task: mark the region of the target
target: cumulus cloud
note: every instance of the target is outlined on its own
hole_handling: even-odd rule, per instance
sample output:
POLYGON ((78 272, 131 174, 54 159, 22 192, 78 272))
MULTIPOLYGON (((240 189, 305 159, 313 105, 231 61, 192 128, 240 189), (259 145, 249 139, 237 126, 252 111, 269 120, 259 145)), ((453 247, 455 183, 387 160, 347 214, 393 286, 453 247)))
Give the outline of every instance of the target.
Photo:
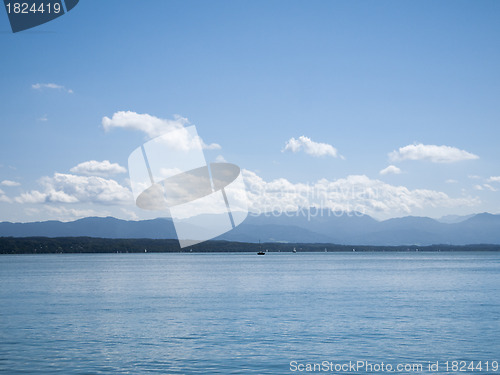
POLYGON ((400 148, 396 151, 389 153, 389 158, 391 161, 414 160, 422 160, 437 163, 449 163, 467 160, 472 160, 480 158, 476 155, 457 148, 443 145, 442 146, 418 144, 414 144, 413 145, 409 145, 400 148))
POLYGON ((200 139, 202 146, 203 149, 212 150, 216 150, 221 149, 221 146, 219 144, 215 143, 207 144, 200 138, 200 139))
POLYGON ((6 196, 4 191, 0 189, 0 202, 5 202, 10 203, 11 201, 11 199, 7 196, 6 196))
POLYGON ((297 138, 291 137, 286 143, 284 148, 281 152, 289 151, 295 153, 303 151, 307 154, 311 155, 315 157, 330 156, 335 158, 339 157, 344 160, 344 157, 338 153, 337 149, 331 145, 326 143, 321 143, 312 141, 309 137, 301 136, 297 138))
POLYGON ((135 221, 140 219, 138 215, 133 211, 128 209, 122 208, 121 209, 121 210, 126 216, 128 220, 133 220, 135 221))
MULTIPOLYGON (((156 137, 170 131, 183 128, 186 126, 191 125, 188 119, 180 116, 175 116, 174 120, 163 119, 147 114, 140 114, 130 111, 118 111, 113 114, 111 118, 105 116, 102 120, 102 124, 105 131, 109 131, 115 128, 142 131, 151 138, 156 137)), ((200 143, 204 149, 212 150, 221 149, 220 145, 214 143, 206 145, 200 137, 200 143)), ((182 144, 178 147, 182 148, 182 144)))
POLYGON ((106 176, 115 174, 126 173, 127 169, 117 163, 110 163, 109 159, 100 162, 95 160, 91 160, 89 161, 83 162, 74 167, 70 169, 70 172, 77 174, 87 175, 106 176))
POLYGON ((454 179, 447 179, 445 182, 449 184, 454 184, 458 183, 458 181, 454 179))
POLYGON ((250 211, 257 213, 277 211, 284 212, 292 212, 309 207, 326 208, 335 211, 350 212, 357 211, 377 217, 383 216, 408 215, 415 209, 420 209, 440 207, 451 207, 474 206, 480 203, 479 199, 475 197, 452 198, 443 192, 425 189, 417 189, 411 190, 406 187, 391 185, 375 179, 371 179, 364 175, 352 175, 345 178, 334 180, 321 179, 311 184, 299 183, 293 183, 283 178, 266 181, 253 172, 246 170, 242 171, 247 189, 250 211))
POLYGON ((42 203, 47 202, 70 203, 83 203, 88 202, 104 204, 119 204, 130 203, 133 199, 130 190, 114 180, 95 176, 80 176, 69 174, 55 173, 53 177, 44 177, 39 181, 43 188, 40 190, 33 190, 29 192, 23 193, 14 199, 18 203, 42 203))
POLYGON ((401 169, 393 165, 389 165, 389 166, 383 169, 378 173, 382 175, 393 174, 399 174, 402 172, 401 169))
POLYGON ((479 191, 488 190, 492 191, 496 191, 498 190, 489 184, 484 184, 480 185, 478 184, 473 186, 474 189, 479 191))
POLYGON ((496 191, 498 190, 489 184, 483 184, 483 187, 491 191, 496 191))
POLYGON ((14 187, 22 185, 18 182, 9 180, 2 180, 4 181, 0 182, 0 186, 1 185, 3 186, 14 187))
POLYGON ((225 158, 221 155, 219 155, 215 158, 215 162, 219 163, 223 163, 227 162, 225 158))
POLYGON ((37 84, 32 84, 31 88, 36 90, 51 89, 64 91, 70 94, 74 93, 73 92, 73 90, 65 88, 64 86, 58 84, 52 83, 35 83, 37 84))
MULTIPOLYGON (((489 183, 495 183, 500 182, 500 176, 492 176, 487 179, 486 180, 487 183, 479 184, 474 185, 473 188, 476 190, 481 191, 485 190, 494 191, 492 192, 498 191, 498 189, 489 183)), ((481 177, 477 176, 478 180, 481 177)))
POLYGON ((130 111, 118 111, 113 114, 111 118, 105 116, 102 120, 102 124, 105 130, 108 131, 114 128, 118 128, 141 131, 153 138, 171 130, 180 129, 189 124, 189 121, 185 118, 176 115, 175 120, 163 119, 147 114, 140 114, 130 111))

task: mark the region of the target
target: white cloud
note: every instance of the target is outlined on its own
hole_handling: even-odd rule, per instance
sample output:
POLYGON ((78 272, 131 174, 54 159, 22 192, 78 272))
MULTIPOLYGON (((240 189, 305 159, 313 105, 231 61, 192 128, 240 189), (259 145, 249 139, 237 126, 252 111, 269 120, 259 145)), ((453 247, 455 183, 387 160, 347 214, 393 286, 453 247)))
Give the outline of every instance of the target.
POLYGON ((393 165, 390 165, 384 169, 383 169, 378 173, 382 175, 393 174, 399 174, 401 173, 401 169, 393 165))
POLYGON ((133 220, 136 221, 141 219, 139 217, 134 211, 123 208, 121 208, 121 211, 125 214, 127 219, 129 220, 133 220))
POLYGON ((105 130, 108 131, 114 128, 120 128, 132 130, 138 130, 147 134, 148 136, 153 138, 171 130, 180 129, 189 124, 189 122, 186 118, 180 117, 176 117, 175 120, 162 119, 146 114, 140 114, 130 111, 118 111, 120 112, 115 112, 111 118, 105 116, 102 120, 102 124, 105 130))
POLYGON ((74 167, 70 169, 70 172, 85 175, 106 176, 114 174, 127 173, 127 169, 117 163, 110 163, 109 159, 101 162, 94 160, 89 161, 83 162, 74 167))
POLYGON ((64 86, 58 84, 52 83, 35 83, 37 84, 32 84, 32 89, 39 90, 48 89, 52 89, 64 91, 70 94, 74 93, 73 92, 73 90, 65 88, 64 86))
POLYGON ((344 160, 344 157, 338 153, 337 149, 331 145, 326 143, 321 143, 312 141, 309 137, 301 136, 297 139, 292 137, 286 143, 285 147, 281 152, 290 151, 296 153, 302 150, 307 154, 314 156, 314 157, 329 156, 336 158, 339 157, 344 160))
POLYGON ((480 203, 479 198, 473 197, 450 198, 445 192, 423 189, 417 189, 411 190, 406 187, 391 185, 378 180, 371 179, 364 175, 353 175, 333 181, 322 179, 311 184, 299 183, 294 183, 282 178, 266 182, 255 173, 247 170, 242 171, 247 189, 250 210, 257 213, 277 211, 286 212, 291 212, 310 207, 327 208, 335 211, 350 212, 357 211, 377 217, 386 217, 411 214, 415 209, 422 209, 440 207, 451 207, 474 206, 480 203))
POLYGON ((204 142, 200 137, 201 145, 202 143, 202 148, 208 150, 217 150, 221 149, 221 146, 219 144, 215 143, 208 144, 208 145, 204 143, 204 142))
POLYGON ((468 175, 467 177, 470 179, 479 179, 482 178, 478 175, 468 175))
POLYGON ((22 185, 18 182, 9 180, 3 180, 0 184, 0 185, 5 186, 12 187, 18 186, 22 185))
POLYGON ((474 185, 474 189, 479 191, 488 190, 493 191, 497 191, 497 189, 492 186, 488 184, 479 185, 478 183, 478 185, 474 185))
POLYGON ((95 176, 80 176, 69 174, 55 173, 53 177, 44 177, 39 181, 44 189, 38 190, 33 190, 22 194, 15 198, 16 203, 39 203, 48 202, 71 203, 77 203, 88 202, 104 204, 120 204, 129 203, 133 201, 132 195, 129 189, 121 185, 114 180, 95 176))
MULTIPOLYGON (((119 128, 131 130, 137 130, 143 132, 152 138, 159 136, 170 131, 183 128, 191 124, 188 119, 180 116, 175 116, 174 120, 163 119, 147 114, 140 114, 130 111, 118 111, 120 112, 115 112, 111 118, 105 116, 102 120, 102 124, 106 132, 115 128, 119 128)), ((221 149, 220 145, 214 143, 206 145, 199 137, 201 144, 204 149, 212 150, 221 149)), ((178 148, 182 148, 181 144, 178 148)))
POLYGON ((454 179, 447 179, 445 182, 449 184, 454 184, 458 183, 458 181, 454 179))
POLYGON ((219 155, 215 158, 215 162, 219 163, 223 163, 227 162, 225 158, 221 155, 219 155))
POLYGON ((44 122, 48 121, 48 119, 47 114, 42 115, 39 119, 38 117, 38 121, 44 122))
MULTIPOLYGON (((494 192, 498 190, 498 189, 491 185, 487 183, 482 183, 484 184, 477 184, 473 186, 474 189, 479 191, 486 190, 492 191, 494 192)), ((485 181, 489 182, 500 182, 500 177, 492 176, 485 181)))
POLYGON ((6 196, 4 191, 0 189, 0 202, 5 202, 10 203, 11 201, 11 199, 7 196, 6 196))
POLYGON ((42 203, 46 201, 47 195, 36 190, 33 190, 33 191, 25 193, 20 194, 18 197, 14 198, 15 202, 20 203, 42 203))
POLYGON ((414 160, 421 160, 430 161, 436 163, 449 163, 461 161, 478 159, 478 156, 463 150, 453 147, 442 145, 443 146, 418 144, 412 144, 414 145, 409 145, 399 148, 399 150, 389 153, 389 157, 391 161, 414 160))
POLYGON ((498 190, 489 184, 483 184, 483 187, 491 191, 496 191, 498 190))

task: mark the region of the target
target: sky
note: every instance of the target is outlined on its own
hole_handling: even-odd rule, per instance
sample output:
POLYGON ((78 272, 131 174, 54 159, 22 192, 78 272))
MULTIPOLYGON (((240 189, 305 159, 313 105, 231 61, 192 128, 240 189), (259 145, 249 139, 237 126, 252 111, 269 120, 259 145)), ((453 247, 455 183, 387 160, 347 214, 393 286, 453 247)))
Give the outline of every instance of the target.
POLYGON ((241 167, 251 212, 294 210, 309 206, 327 208, 342 212, 359 211, 381 220, 393 217, 461 215, 483 212, 500 213, 500 21, 500 1, 196 1, 125 0, 81 1, 70 13, 43 25, 13 35, 5 10, 0 10, 1 75, 0 80, 0 221, 73 220, 88 216, 111 216, 131 220, 168 216, 168 212, 147 212, 135 206, 128 173, 128 157, 134 149, 168 129, 195 125, 208 162, 227 161, 241 167))

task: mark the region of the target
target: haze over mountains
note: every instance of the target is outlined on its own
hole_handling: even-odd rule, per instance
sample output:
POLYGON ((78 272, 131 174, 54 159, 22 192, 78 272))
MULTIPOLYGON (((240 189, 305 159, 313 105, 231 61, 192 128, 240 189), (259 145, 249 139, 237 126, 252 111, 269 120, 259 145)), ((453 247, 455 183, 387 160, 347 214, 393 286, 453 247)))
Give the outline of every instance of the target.
MULTIPOLYGON (((448 216, 437 220, 425 217, 407 217, 378 221, 369 216, 356 213, 340 215, 325 211, 304 211, 292 214, 276 216, 270 215, 249 216, 241 225, 216 239, 247 242, 281 242, 326 243, 362 245, 421 245, 444 244, 460 245, 473 244, 500 244, 500 216, 487 213, 465 216, 448 216)), ((35 236, 54 237, 72 237, 83 236, 107 238, 138 238, 169 239, 176 238, 175 230, 171 219, 165 218, 140 221, 129 221, 112 218, 89 217, 71 222, 47 221, 43 222, 21 223, 0 222, 0 236, 27 237, 35 236)))

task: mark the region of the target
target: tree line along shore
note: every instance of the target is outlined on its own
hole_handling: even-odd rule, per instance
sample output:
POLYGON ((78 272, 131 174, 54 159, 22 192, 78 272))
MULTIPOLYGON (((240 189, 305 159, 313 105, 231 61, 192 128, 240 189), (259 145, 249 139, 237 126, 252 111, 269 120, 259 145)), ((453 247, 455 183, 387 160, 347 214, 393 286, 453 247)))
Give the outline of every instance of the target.
POLYGON ((450 245, 443 244, 426 246, 411 245, 391 246, 363 246, 317 243, 263 243, 260 248, 256 243, 211 240, 181 249, 177 240, 171 239, 114 239, 87 237, 60 237, 56 238, 42 237, 0 237, 0 254, 45 254, 68 253, 170 253, 203 252, 256 252, 260 250, 272 252, 301 252, 410 252, 425 251, 429 252, 466 251, 500 251, 500 245, 490 244, 450 245))

